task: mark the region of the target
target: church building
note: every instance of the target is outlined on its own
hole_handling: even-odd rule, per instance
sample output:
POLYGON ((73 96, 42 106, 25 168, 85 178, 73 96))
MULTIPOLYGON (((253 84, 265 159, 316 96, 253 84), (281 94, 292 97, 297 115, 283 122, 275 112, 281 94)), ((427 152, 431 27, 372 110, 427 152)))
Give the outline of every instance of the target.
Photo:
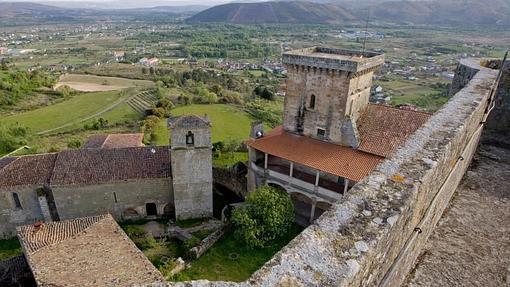
POLYGON ((171 146, 155 147, 143 146, 140 135, 114 135, 93 137, 80 149, 44 154, 2 158, 0 162, 0 237, 13 237, 17 226, 33 224, 40 221, 51 222, 105 214, 109 213, 117 220, 164 217, 172 219, 211 217, 213 212, 212 199, 212 146, 209 119, 197 116, 184 116, 169 120, 171 139, 171 146))

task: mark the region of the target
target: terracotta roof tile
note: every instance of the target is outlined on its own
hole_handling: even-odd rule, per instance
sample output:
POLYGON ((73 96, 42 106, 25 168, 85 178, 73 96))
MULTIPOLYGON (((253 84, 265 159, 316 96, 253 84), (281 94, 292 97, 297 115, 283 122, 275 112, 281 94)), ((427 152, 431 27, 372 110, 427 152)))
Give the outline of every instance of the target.
POLYGON ((95 223, 107 217, 105 215, 101 215, 99 216, 95 216, 75 219, 47 224, 42 223, 38 226, 34 225, 22 226, 17 228, 17 234, 25 249, 29 254, 33 253, 47 246, 59 243, 76 235, 77 234, 82 232, 95 223))
POLYGON ((65 185, 84 184, 103 183, 133 179, 158 178, 167 178, 171 176, 171 169, 170 152, 168 147, 135 147, 133 148, 105 149, 86 149, 62 151, 58 155, 51 180, 51 185, 65 185))
POLYGON ((40 155, 34 155, 12 158, 3 161, 3 167, 0 167, 0 188, 6 186, 45 185, 43 184, 48 184, 55 162, 57 154, 42 154, 40 155))
POLYGON ((84 145, 83 148, 88 149, 97 149, 101 148, 108 149, 119 148, 136 147, 140 147, 144 146, 142 142, 143 140, 143 134, 138 133, 136 134, 119 134, 99 135, 91 136, 84 145))
POLYGON ((369 174, 382 160, 382 157, 355 150, 351 148, 329 143, 303 136, 296 135, 285 131, 279 126, 274 130, 269 132, 265 137, 255 140, 250 140, 246 142, 249 146, 263 152, 297 163, 335 175, 343 177, 355 181, 359 181, 369 174))
POLYGON ((430 114, 423 112, 404 110, 388 106, 380 105, 370 104, 357 123, 359 133, 361 140, 359 150, 385 157, 390 156, 399 146, 403 144, 405 140, 419 128, 430 118, 430 114))
POLYGON ((133 286, 154 282, 164 282, 163 276, 134 244, 114 220, 111 215, 104 215, 44 224, 39 227, 31 226, 18 227, 18 236, 25 251, 27 259, 36 280, 38 286, 133 286))

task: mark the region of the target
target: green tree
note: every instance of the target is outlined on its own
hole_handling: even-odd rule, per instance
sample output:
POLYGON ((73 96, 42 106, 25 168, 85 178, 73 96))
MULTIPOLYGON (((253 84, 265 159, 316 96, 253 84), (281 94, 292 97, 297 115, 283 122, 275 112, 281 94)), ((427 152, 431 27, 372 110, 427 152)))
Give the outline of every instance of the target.
POLYGON ((294 219, 294 208, 289 195, 274 188, 266 185, 261 187, 247 196, 245 205, 234 210, 231 218, 234 228, 234 234, 237 239, 244 242, 249 248, 260 248, 268 246, 277 239, 286 235, 291 229, 294 219))
POLYGON ((17 124, 13 125, 9 125, 0 123, 0 155, 8 153, 24 145, 26 145, 29 139, 29 132, 27 128, 23 126, 17 124))

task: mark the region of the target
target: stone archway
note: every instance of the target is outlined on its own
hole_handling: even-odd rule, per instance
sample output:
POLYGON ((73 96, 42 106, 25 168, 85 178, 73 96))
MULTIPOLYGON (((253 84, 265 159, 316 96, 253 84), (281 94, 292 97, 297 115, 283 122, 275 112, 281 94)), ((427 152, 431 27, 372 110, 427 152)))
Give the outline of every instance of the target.
POLYGON ((285 193, 287 193, 287 191, 282 185, 272 182, 268 182, 267 185, 276 189, 285 193))
POLYGON ((122 213, 122 218, 125 219, 132 219, 139 218, 140 216, 138 212, 133 208, 126 208, 122 213))
POLYGON ((300 225, 305 226, 309 225, 310 221, 310 216, 312 212, 313 204, 313 200, 305 195, 297 192, 294 192, 290 194, 294 207, 295 211, 295 222, 300 225))
POLYGON ((170 203, 168 203, 168 204, 164 206, 163 213, 165 217, 165 218, 173 220, 177 219, 176 218, 176 213, 174 204, 170 203))

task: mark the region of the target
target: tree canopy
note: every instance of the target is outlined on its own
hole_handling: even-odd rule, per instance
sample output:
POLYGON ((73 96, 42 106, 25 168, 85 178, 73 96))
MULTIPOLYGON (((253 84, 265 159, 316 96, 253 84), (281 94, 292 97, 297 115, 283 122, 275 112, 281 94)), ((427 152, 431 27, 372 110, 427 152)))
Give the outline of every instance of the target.
POLYGON ((234 210, 231 218, 234 228, 234 234, 237 240, 243 241, 248 247, 255 248, 260 248, 268 246, 277 239, 286 235, 291 229, 294 219, 294 208, 290 197, 285 193, 267 185, 261 187, 247 196, 245 205, 234 210))

